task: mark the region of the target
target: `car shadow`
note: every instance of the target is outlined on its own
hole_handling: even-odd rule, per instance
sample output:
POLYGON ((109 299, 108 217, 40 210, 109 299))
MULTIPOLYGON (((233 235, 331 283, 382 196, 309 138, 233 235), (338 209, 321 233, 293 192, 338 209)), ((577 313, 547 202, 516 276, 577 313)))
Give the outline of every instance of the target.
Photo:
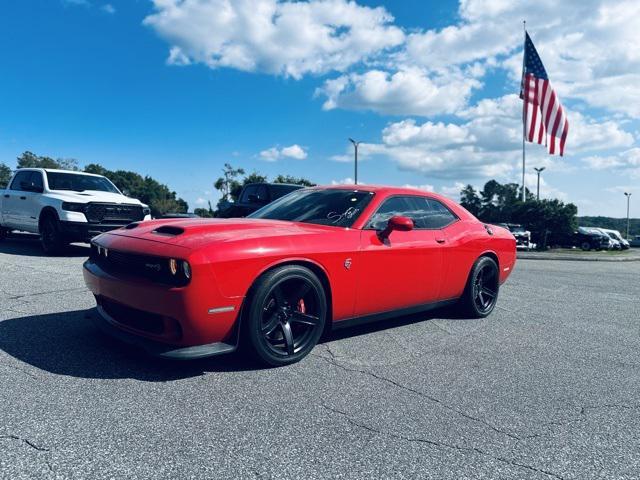
POLYGON ((328 343, 346 338, 355 337, 408 325, 439 319, 466 321, 473 321, 477 320, 464 315, 454 306, 448 306, 419 313, 394 317, 385 320, 372 322, 350 327, 336 329, 325 334, 319 343, 328 343))
POLYGON ((84 378, 117 379, 130 378, 151 382, 162 382, 198 376, 208 372, 219 371, 239 371, 260 368, 235 354, 193 361, 175 361, 156 358, 147 355, 102 333, 94 323, 92 317, 96 315, 95 309, 89 309, 49 314, 27 316, 0 321, 0 349, 15 358, 36 368, 53 374, 84 378))
MULTIPOLYGON (((199 376, 212 372, 225 372, 261 370, 266 368, 240 353, 236 353, 204 359, 187 361, 168 360, 152 357, 134 348, 113 339, 100 331, 92 320, 98 313, 93 309, 20 317, 0 321, 0 349, 15 358, 36 368, 53 374, 84 378, 115 379, 129 378, 149 382, 163 382, 199 376)), ((427 321, 435 318, 464 319, 449 309, 442 309, 425 313, 398 317, 374 323, 337 330, 326 334, 320 343, 328 343, 348 337, 354 337, 404 325, 427 321)))
MULTIPOLYGON (((14 255, 38 257, 45 257, 49 256, 42 249, 38 235, 26 233, 17 233, 13 232, 4 240, 0 242, 0 253, 14 255)), ((71 244, 58 256, 65 257, 88 257, 90 250, 88 244, 71 244)))

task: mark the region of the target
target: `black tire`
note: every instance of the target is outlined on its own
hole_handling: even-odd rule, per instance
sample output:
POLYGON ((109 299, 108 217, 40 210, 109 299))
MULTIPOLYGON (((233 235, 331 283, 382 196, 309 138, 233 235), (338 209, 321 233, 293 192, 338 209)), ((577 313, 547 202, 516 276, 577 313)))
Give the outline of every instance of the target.
POLYGON ((294 363, 305 357, 315 346, 323 333, 327 316, 327 306, 326 295, 322 284, 313 272, 303 266, 289 265, 270 270, 256 281, 247 300, 242 326, 242 339, 243 347, 247 348, 259 362, 271 366, 281 366, 294 363))
POLYGON ((60 228, 59 222, 55 216, 51 214, 46 214, 40 222, 40 229, 41 245, 45 253, 49 255, 57 255, 61 253, 67 245, 63 238, 60 228))
POLYGON ((471 270, 464 293, 460 300, 460 306, 463 313, 472 318, 483 318, 488 316, 494 309, 497 301, 499 290, 499 273, 498 266, 492 258, 484 256, 478 259, 474 264, 471 270))
POLYGON ((581 245, 581 249, 584 251, 588 251, 592 248, 591 247, 590 243, 585 241, 581 245))

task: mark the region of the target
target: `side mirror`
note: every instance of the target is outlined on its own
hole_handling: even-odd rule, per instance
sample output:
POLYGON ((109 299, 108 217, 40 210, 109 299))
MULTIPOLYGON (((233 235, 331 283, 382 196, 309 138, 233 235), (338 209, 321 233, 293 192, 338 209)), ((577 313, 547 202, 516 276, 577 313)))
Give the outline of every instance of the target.
POLYGON ((379 233, 379 237, 384 239, 388 237, 392 231, 411 231, 414 227, 414 223, 412 219, 408 217, 402 216, 393 216, 388 220, 387 227, 379 233))

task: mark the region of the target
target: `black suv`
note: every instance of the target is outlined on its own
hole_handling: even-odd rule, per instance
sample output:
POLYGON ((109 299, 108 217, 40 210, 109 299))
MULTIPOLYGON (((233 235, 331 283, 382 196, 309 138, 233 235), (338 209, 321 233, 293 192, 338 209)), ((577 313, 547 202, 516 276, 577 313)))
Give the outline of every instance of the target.
POLYGON ((583 227, 578 227, 578 229, 574 234, 574 245, 581 248, 583 251, 608 249, 611 241, 607 235, 595 228, 583 227))
POLYGON ((238 198, 238 202, 230 203, 218 213, 217 217, 224 218, 231 218, 244 217, 273 201, 293 191, 304 187, 298 185, 290 184, 268 183, 253 183, 244 186, 238 198))

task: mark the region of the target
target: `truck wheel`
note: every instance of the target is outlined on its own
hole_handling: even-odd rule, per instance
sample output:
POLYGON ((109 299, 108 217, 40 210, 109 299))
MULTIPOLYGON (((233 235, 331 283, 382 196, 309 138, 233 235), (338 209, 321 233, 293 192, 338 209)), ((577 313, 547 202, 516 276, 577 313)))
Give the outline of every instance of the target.
POLYGON ((66 246, 60 231, 58 220, 52 215, 48 215, 41 221, 40 226, 41 244, 45 254, 54 255, 61 253, 65 246, 66 246))

